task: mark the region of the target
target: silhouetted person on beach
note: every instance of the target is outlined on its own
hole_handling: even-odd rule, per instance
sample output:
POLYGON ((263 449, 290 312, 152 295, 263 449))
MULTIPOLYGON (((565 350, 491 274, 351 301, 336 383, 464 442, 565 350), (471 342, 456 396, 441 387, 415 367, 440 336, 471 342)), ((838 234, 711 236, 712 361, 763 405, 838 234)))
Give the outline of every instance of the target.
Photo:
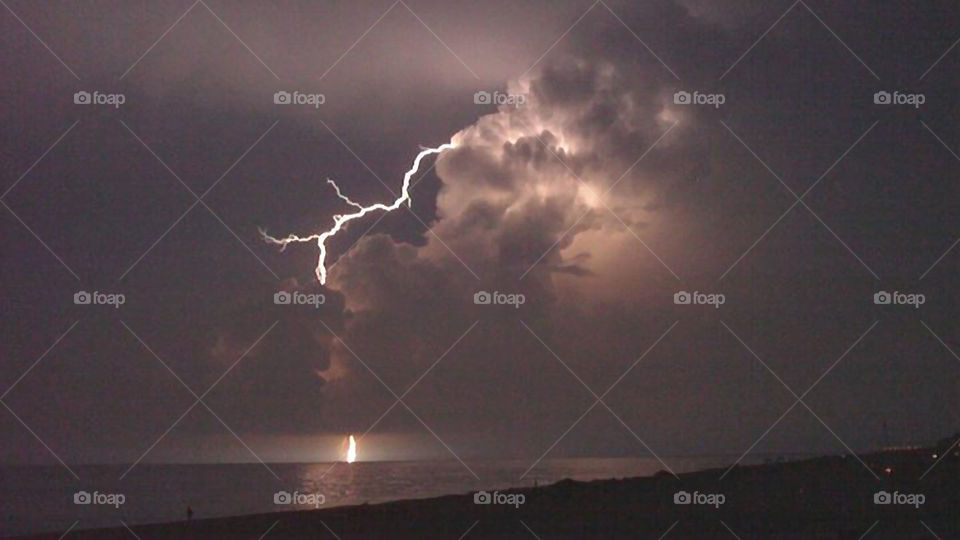
POLYGON ((187 520, 188 522, 192 520, 193 514, 194 513, 191 507, 188 505, 186 512, 187 520))

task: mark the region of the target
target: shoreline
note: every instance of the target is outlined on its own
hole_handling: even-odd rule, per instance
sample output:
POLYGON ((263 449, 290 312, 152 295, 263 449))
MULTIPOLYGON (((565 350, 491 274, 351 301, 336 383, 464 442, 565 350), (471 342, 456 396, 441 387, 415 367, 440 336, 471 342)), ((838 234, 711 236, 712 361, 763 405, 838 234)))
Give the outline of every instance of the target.
MULTIPOLYGON (((960 536, 960 450, 954 448, 924 477, 933 463, 932 456, 949 448, 942 444, 926 448, 872 453, 861 456, 828 456, 788 462, 733 467, 725 476, 726 469, 711 469, 674 476, 664 471, 647 477, 585 481, 562 480, 554 484, 500 491, 501 501, 516 503, 522 495, 522 504, 475 504, 473 493, 311 510, 300 510, 133 526, 72 531, 65 538, 131 538, 131 531, 143 538, 256 538, 267 532, 270 538, 379 538, 459 538, 469 531, 470 538, 551 537, 658 538, 669 530, 669 538, 700 537, 711 535, 770 538, 857 538, 871 529, 871 538, 929 536, 925 526, 943 538, 960 536), (876 492, 924 495, 922 505, 885 505, 873 503, 876 492), (693 504, 675 504, 678 491, 697 499, 693 504)), ((63 532, 14 537, 24 540, 58 539, 63 532)))

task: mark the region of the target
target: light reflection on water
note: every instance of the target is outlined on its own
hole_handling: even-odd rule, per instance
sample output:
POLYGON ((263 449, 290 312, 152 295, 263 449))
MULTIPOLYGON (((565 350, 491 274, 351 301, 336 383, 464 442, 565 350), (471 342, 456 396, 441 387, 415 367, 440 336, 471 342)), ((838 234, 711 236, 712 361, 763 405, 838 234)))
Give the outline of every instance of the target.
MULTIPOLYGON (((531 462, 522 460, 472 461, 469 465, 479 480, 462 464, 456 461, 428 462, 365 462, 328 464, 307 464, 295 465, 296 489, 303 493, 323 493, 326 498, 325 507, 384 502, 393 500, 423 498, 474 491, 482 489, 488 490, 551 484, 567 478, 581 481, 654 475, 664 467, 655 459, 643 458, 579 458, 544 460, 524 476, 531 462)), ((722 466, 729 463, 730 458, 671 458, 669 465, 677 473, 722 466)))

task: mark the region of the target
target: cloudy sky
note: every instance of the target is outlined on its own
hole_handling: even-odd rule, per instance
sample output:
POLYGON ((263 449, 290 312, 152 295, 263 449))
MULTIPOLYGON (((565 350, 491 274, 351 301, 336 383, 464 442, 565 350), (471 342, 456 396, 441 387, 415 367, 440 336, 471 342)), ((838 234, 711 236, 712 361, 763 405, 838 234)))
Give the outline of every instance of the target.
POLYGON ((792 451, 832 452, 938 439, 960 426, 960 327, 957 323, 960 218, 959 5, 944 0, 925 7, 808 1, 492 2, 283 2, 279 7, 251 1, 37 3, 9 0, 1 11, 3 173, 2 246, 2 459, 8 462, 94 462, 335 459, 343 435, 369 433, 362 448, 368 459, 600 456, 730 454, 792 451), (453 142, 454 148, 424 159, 410 192, 413 205, 353 221, 327 243, 329 279, 322 287, 314 274, 319 249, 312 242, 279 249, 260 236, 320 233, 353 208, 337 197, 329 177, 357 204, 392 203, 419 148, 453 142), (122 307, 74 304, 77 291, 125 295, 122 307), (274 304, 278 290, 323 295, 322 306, 274 304), (522 306, 474 304, 478 291, 524 295, 522 306), (324 95, 323 105, 273 103, 277 91, 324 95), (123 96, 121 105, 74 103, 80 91, 123 96), (675 303, 681 290, 720 299, 722 306, 675 303), (520 104, 475 104, 479 92, 497 92, 520 104), (900 292, 889 305, 874 303, 878 291, 900 292))

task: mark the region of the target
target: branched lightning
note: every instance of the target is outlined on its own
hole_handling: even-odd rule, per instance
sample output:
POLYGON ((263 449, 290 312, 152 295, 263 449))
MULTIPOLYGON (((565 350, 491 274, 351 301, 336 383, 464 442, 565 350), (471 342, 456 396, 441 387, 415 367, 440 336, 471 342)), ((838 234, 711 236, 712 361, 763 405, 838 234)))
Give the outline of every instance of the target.
POLYGON ((323 232, 303 237, 291 234, 284 238, 276 238, 267 234, 265 230, 260 229, 260 233, 266 242, 281 246, 281 252, 288 244, 316 241, 319 251, 318 264, 315 271, 317 277, 321 284, 325 284, 327 276, 327 271, 325 263, 327 253, 326 246, 326 241, 337 234, 347 222, 360 218, 373 211, 380 210, 387 212, 399 209, 405 201, 410 206, 411 202, 409 191, 412 177, 418 170, 422 159, 427 155, 436 154, 448 149, 454 148, 454 143, 450 142, 434 148, 423 148, 414 160, 411 169, 405 173, 400 196, 391 204, 378 203, 368 206, 364 206, 352 200, 347 196, 343 194, 339 186, 332 179, 327 179, 327 183, 333 186, 337 196, 347 204, 358 210, 348 214, 335 214, 333 218, 334 226, 323 232))

